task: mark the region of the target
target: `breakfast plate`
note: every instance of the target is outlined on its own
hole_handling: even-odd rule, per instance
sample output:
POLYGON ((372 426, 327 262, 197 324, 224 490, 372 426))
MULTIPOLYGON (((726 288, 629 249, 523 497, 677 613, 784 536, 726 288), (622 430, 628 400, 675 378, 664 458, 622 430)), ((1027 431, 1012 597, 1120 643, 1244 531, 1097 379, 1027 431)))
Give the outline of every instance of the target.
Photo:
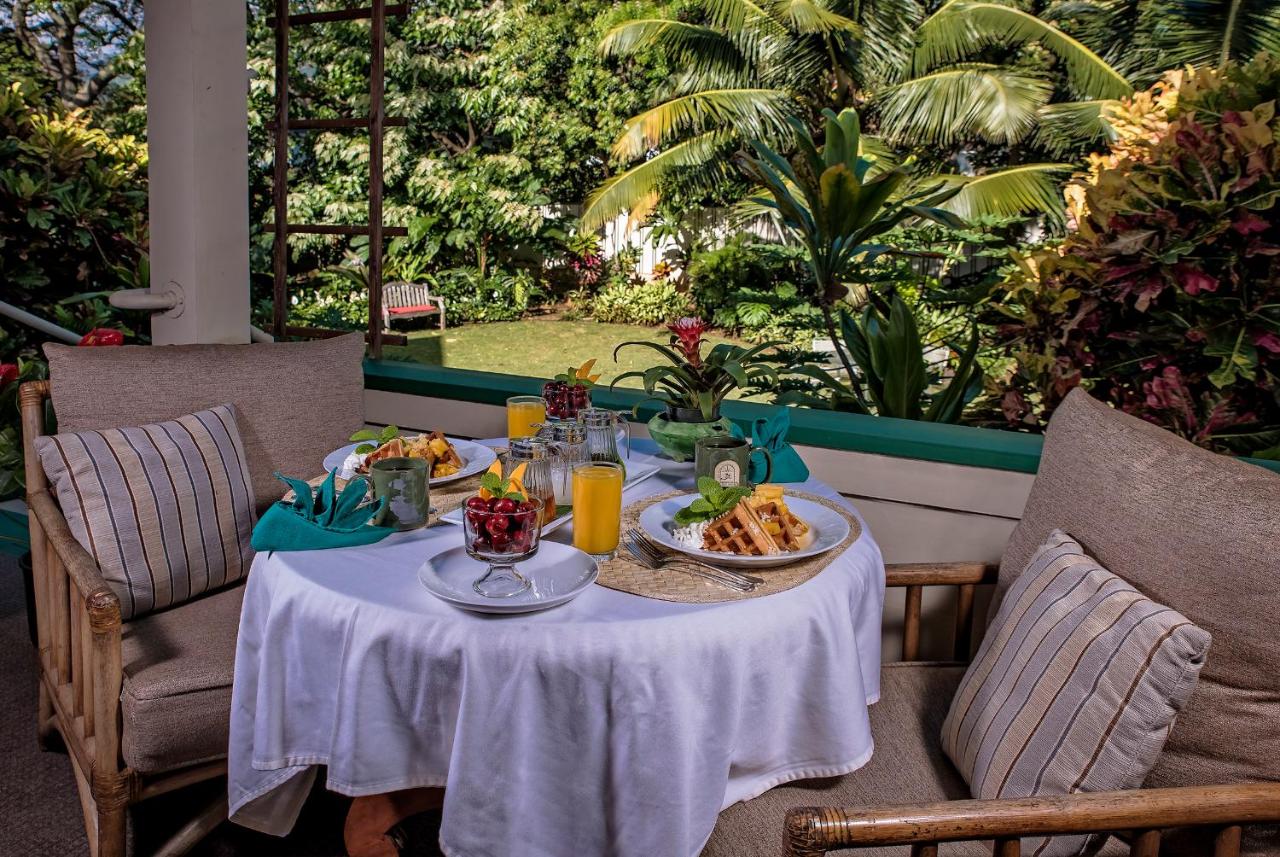
MULTIPOLYGON (((462 468, 452 475, 430 478, 430 484, 434 486, 454 482, 483 472, 489 468, 496 459, 496 453, 492 448, 476 442, 452 438, 447 438, 462 462, 462 468)), ((355 454, 355 449, 368 441, 352 443, 334 451, 325 457, 323 464, 326 471, 337 469, 339 479, 350 479, 355 473, 355 469, 363 459, 355 454)))
POLYGON ((528 590, 507 598, 488 598, 475 592, 471 585, 485 573, 486 564, 470 557, 462 546, 447 548, 428 559, 418 571, 418 580, 433 595, 459 608, 478 612, 502 614, 526 613, 548 609, 565 603, 575 598, 595 581, 598 575, 598 564, 587 554, 571 546, 553 542, 541 542, 535 555, 516 565, 517 570, 531 582, 528 590))
POLYGON ((787 494, 785 501, 792 514, 807 524, 809 532, 796 550, 764 555, 744 555, 693 547, 679 540, 675 534, 678 527, 675 521, 676 513, 686 509, 703 495, 698 492, 670 498, 651 505, 641 513, 638 524, 641 530, 665 549, 685 554, 711 564, 739 568, 765 568, 782 566, 829 551, 842 543, 850 534, 849 524, 842 515, 824 504, 787 494))

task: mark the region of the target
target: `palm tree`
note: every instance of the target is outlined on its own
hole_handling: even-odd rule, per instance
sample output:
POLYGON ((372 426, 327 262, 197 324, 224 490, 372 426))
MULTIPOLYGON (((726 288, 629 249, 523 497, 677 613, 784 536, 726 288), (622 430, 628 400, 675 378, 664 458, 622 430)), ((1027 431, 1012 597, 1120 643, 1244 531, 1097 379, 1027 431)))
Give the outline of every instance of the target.
POLYGON ((730 158, 749 138, 784 144, 791 134, 785 119, 791 114, 815 117, 824 106, 841 106, 852 94, 866 70, 857 60, 865 37, 877 32, 876 50, 866 65, 904 60, 909 46, 910 20, 895 33, 879 33, 874 26, 848 16, 858 10, 885 8, 880 23, 896 20, 915 9, 916 0, 869 0, 863 3, 826 0, 697 0, 693 21, 668 17, 638 18, 624 22, 607 33, 599 49, 607 56, 626 57, 655 49, 679 69, 659 104, 629 120, 612 148, 615 161, 638 164, 608 179, 592 193, 582 217, 588 229, 624 210, 641 219, 654 209, 663 183, 678 173, 684 188, 711 189, 726 176, 730 158))
MULTIPOLYGON (((925 19, 921 0, 793 0, 757 5, 751 0, 702 0, 703 18, 694 22, 661 17, 626 21, 607 34, 600 49, 608 55, 625 56, 653 48, 681 70, 665 100, 629 121, 612 151, 616 161, 638 163, 606 181, 589 199, 583 219, 591 227, 625 209, 638 218, 652 209, 664 182, 679 171, 682 187, 711 187, 726 156, 750 139, 786 144, 785 114, 789 111, 815 123, 822 108, 870 104, 878 115, 881 134, 887 143, 946 150, 970 141, 1008 147, 1032 140, 1040 148, 1059 154, 1083 138, 1101 133, 1101 110, 1106 101, 1131 93, 1134 88, 1091 49, 1036 16, 990 2, 952 0, 925 19), (1025 66, 972 61, 972 55, 993 47, 1014 48, 1034 44, 1046 49, 1065 70, 1066 87, 1056 87, 1047 72, 1025 66), (1063 89, 1070 101, 1051 101, 1063 89)), ((957 212, 1004 214, 1061 210, 1056 181, 1070 164, 1037 162, 969 177, 955 172, 939 179, 966 187, 950 204, 957 212)))
POLYGON ((1164 70, 1189 65, 1223 65, 1229 60, 1246 61, 1264 50, 1280 56, 1280 5, 1272 0, 1076 0, 1057 7, 1051 14, 1051 20, 1070 21, 1075 34, 1099 53, 1130 80, 1143 87, 1154 82, 1164 70))

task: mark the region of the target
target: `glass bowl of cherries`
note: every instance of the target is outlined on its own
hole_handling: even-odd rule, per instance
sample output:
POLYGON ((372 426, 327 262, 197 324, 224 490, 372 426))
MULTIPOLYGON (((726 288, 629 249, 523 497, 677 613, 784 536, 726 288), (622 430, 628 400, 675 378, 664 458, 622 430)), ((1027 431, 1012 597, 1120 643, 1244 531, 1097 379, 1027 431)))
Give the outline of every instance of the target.
POLYGON ((567 372, 557 375, 555 379, 544 384, 542 390, 542 396, 547 403, 547 416, 552 419, 563 420, 574 420, 580 411, 592 406, 590 390, 601 376, 590 372, 596 361, 592 359, 576 369, 569 368, 567 372))
POLYGON ((496 598, 512 597, 530 588, 530 581, 520 573, 515 564, 528 559, 536 553, 540 542, 542 502, 518 492, 510 492, 488 497, 474 496, 466 500, 463 519, 465 550, 470 557, 488 564, 485 573, 473 583, 473 589, 482 596, 496 598))

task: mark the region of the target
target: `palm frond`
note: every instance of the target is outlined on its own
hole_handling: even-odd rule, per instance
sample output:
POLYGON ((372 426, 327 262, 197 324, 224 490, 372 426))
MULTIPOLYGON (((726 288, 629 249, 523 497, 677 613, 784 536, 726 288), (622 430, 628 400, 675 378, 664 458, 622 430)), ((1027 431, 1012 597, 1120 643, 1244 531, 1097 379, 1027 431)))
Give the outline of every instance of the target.
POLYGON ((1048 81, 1013 68, 984 64, 965 64, 929 73, 886 88, 878 99, 883 131, 890 141, 947 145, 977 137, 991 142, 1012 143, 1021 140, 1035 127, 1038 114, 1051 97, 1053 87, 1048 81))
POLYGON ((723 62, 741 63, 742 57, 733 43, 725 34, 713 28, 665 18, 639 18, 626 21, 610 29, 599 43, 598 50, 601 55, 617 57, 630 56, 644 50, 655 49, 670 58, 683 61, 721 57, 723 62))
POLYGON ((1169 9, 1169 14, 1182 28, 1180 42, 1167 46, 1181 64, 1211 64, 1221 66, 1229 60, 1245 61, 1262 51, 1280 54, 1280 5, 1271 0, 1185 0, 1169 9))
POLYGON ((961 186, 961 192, 939 206, 969 220, 984 216, 1012 217, 1022 215, 1043 215, 1051 224, 1060 225, 1064 219, 1064 204, 1059 187, 1059 176, 1074 169, 1073 165, 1062 163, 1035 163, 1006 168, 975 176, 947 174, 924 178, 921 184, 942 182, 950 186, 961 186))
POLYGON ((856 69, 863 85, 872 88, 877 84, 899 82, 910 68, 910 59, 914 43, 914 35, 923 18, 923 5, 917 0, 864 0, 860 5, 858 19, 864 30, 864 37, 856 46, 861 56, 856 69))
POLYGON ((856 22, 828 8, 817 0, 774 0, 772 12, 778 18, 787 21, 795 32, 805 34, 843 32, 858 37, 863 35, 862 27, 856 22))
POLYGON ((1087 144, 1094 144, 1115 139, 1114 131, 1105 118, 1106 108, 1119 102, 1109 99, 1098 99, 1088 101, 1066 102, 1045 105, 1040 111, 1039 121, 1034 138, 1035 144, 1056 156, 1062 156, 1087 144))
POLYGON ((682 142, 627 170, 608 179, 589 196, 581 217, 581 229, 588 230, 597 228, 607 220, 624 211, 631 210, 634 216, 636 208, 655 205, 661 182, 674 171, 680 168, 700 165, 713 158, 729 138, 722 131, 712 131, 682 142))
POLYGON ((682 134, 730 128, 745 136, 775 138, 786 127, 786 114, 790 98, 786 92, 769 89, 720 89, 698 92, 668 100, 628 120, 612 149, 613 156, 624 161, 633 160, 682 134))
POLYGON ((1101 57, 1077 40, 1036 16, 1015 8, 984 0, 950 0, 924 22, 919 29, 915 65, 919 72, 964 59, 983 47, 991 45, 1009 46, 1037 42, 1063 62, 1070 85, 1083 98, 1118 98, 1133 94, 1133 86, 1101 57))

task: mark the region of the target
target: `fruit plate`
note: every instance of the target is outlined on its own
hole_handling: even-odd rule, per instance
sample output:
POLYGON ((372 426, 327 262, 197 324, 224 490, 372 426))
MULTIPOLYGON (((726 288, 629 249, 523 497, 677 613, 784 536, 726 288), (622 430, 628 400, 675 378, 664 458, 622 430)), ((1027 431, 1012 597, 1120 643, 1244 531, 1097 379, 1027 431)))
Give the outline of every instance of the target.
POLYGON ((553 542, 541 542, 534 556, 516 565, 517 570, 531 582, 530 588, 524 592, 507 598, 489 598, 475 592, 471 585, 486 572, 487 563, 470 558, 462 546, 449 547, 428 559, 419 570, 418 579, 427 590, 440 599, 462 609, 486 613, 509 614, 533 612, 547 609, 569 602, 592 584, 598 576, 598 565, 589 555, 571 546, 553 542))
MULTIPOLYGON (((657 463, 633 461, 627 461, 626 469, 627 473, 624 483, 624 489, 640 482, 660 472, 661 468, 657 463)), ((544 536, 564 526, 572 517, 571 505, 557 505, 557 518, 542 526, 542 532, 544 536)), ((438 520, 460 526, 463 522, 464 509, 459 507, 441 516, 438 520)))
POLYGON ((671 551, 682 553, 712 564, 738 568, 765 568, 782 566, 826 552, 839 545, 848 537, 850 530, 847 520, 835 510, 816 502, 788 495, 784 500, 791 512, 809 525, 813 536, 808 546, 798 551, 766 556, 745 556, 686 547, 674 538, 674 515, 680 510, 689 506, 700 494, 692 493, 675 497, 653 504, 642 512, 639 519, 639 525, 643 532, 663 547, 671 551))
MULTIPOLYGON (((439 485, 457 481, 486 471, 496 459, 496 452, 489 447, 476 442, 452 438, 446 438, 454 447, 463 462, 463 468, 458 472, 448 476, 431 478, 430 485, 439 485)), ((362 443, 353 443, 332 452, 324 458, 323 465, 326 472, 338 469, 338 478, 351 479, 357 462, 353 452, 362 443)))

